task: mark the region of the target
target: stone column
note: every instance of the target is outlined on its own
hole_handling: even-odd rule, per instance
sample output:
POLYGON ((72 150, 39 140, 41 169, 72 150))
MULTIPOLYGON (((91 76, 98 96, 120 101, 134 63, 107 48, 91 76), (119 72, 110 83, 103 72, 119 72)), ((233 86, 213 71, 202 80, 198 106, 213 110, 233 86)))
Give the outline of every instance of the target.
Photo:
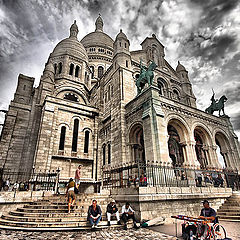
POLYGON ((217 151, 216 153, 217 147, 217 145, 213 145, 212 148, 212 163, 213 167, 220 168, 221 168, 221 166, 218 160, 217 151))

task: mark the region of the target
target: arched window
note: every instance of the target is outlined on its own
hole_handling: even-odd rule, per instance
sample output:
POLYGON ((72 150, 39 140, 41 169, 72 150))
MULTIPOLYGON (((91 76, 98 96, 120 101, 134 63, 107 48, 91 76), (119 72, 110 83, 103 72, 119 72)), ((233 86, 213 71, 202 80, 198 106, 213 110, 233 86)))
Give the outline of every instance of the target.
POLYGON ((93 80, 94 76, 94 67, 92 66, 90 66, 91 73, 91 77, 93 80))
POLYGON ((77 152, 77 148, 78 136, 79 120, 77 119, 75 119, 74 122, 73 134, 72 143, 72 150, 73 152, 77 152))
POLYGON ((103 160, 103 165, 107 164, 106 163, 106 145, 103 145, 102 152, 103 156, 102 154, 103 160))
POLYGON ((126 59, 126 66, 128 69, 128 61, 126 59))
POLYGON ((111 162, 111 146, 112 145, 108 144, 108 164, 112 163, 111 162))
POLYGON ((103 73, 104 70, 102 66, 99 66, 98 69, 98 78, 102 77, 103 73))
POLYGON ((75 65, 71 63, 70 65, 69 74, 69 75, 73 75, 74 66, 75 65))
POLYGON ((57 71, 57 64, 55 62, 54 67, 54 72, 56 75, 57 71))
POLYGON ((127 44, 125 42, 125 48, 127 48, 127 44))
POLYGON ((77 96, 75 94, 71 93, 68 93, 64 95, 64 99, 65 99, 72 101, 77 102, 79 101, 77 96))
POLYGON ((85 131, 85 135, 84 148, 84 153, 88 153, 89 149, 89 136, 90 132, 89 131, 85 131))
POLYGON ((61 74, 62 72, 62 63, 60 62, 58 66, 58 73, 61 74))
POLYGON ((79 77, 79 71, 80 67, 78 66, 76 66, 75 73, 75 77, 79 77))
POLYGON ((66 133, 66 127, 64 126, 61 127, 60 139, 59 146, 59 150, 64 150, 65 139, 66 133))
POLYGON ((173 98, 176 100, 180 100, 180 98, 179 94, 177 90, 173 90, 173 98))
POLYGON ((111 92, 111 86, 109 84, 108 89, 108 100, 110 100, 111 92))
POLYGON ((158 78, 157 81, 157 85, 159 90, 159 94, 165 96, 167 94, 166 91, 166 84, 164 79, 160 78, 158 78))

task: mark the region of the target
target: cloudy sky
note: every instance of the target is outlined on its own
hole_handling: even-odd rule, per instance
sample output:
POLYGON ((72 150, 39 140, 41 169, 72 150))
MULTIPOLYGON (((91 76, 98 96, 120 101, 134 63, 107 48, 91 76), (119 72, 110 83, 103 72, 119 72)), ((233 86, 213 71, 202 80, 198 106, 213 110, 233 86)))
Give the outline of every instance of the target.
MULTIPOLYGON (((79 40, 88 33, 95 30, 94 22, 100 12, 104 21, 104 31, 114 38, 121 27, 127 35, 131 44, 131 50, 140 49, 140 43, 154 32, 165 47, 166 60, 176 69, 178 59, 187 68, 197 100, 198 109, 204 110, 209 104, 212 93, 210 88, 214 88, 216 98, 220 98, 224 93, 228 98, 225 109, 226 114, 230 116, 236 132, 240 136, 240 57, 240 19, 239 15, 240 9, 240 1, 235 0, 101 0, 0 0, 0 109, 7 109, 10 101, 13 97, 16 87, 18 74, 22 73, 36 78, 36 87, 49 54, 60 40, 69 36, 69 27, 76 18, 79 29, 79 40)), ((0 114, 0 123, 3 123, 3 115, 0 114)))

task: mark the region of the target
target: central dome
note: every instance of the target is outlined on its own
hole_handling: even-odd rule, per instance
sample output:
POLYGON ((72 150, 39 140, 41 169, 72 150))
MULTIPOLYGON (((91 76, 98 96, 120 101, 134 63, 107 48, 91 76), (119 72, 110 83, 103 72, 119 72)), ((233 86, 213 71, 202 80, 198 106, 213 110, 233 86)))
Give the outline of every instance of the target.
POLYGON ((87 62, 88 62, 88 56, 86 50, 81 42, 79 42, 77 38, 78 30, 76 23, 76 20, 72 26, 71 25, 70 32, 70 37, 63 40, 58 43, 51 54, 51 57, 55 57, 66 54, 69 55, 71 55, 79 58, 87 62))
POLYGON ((96 28, 95 32, 90 33, 85 36, 81 41, 81 42, 85 48, 92 46, 102 46, 107 47, 113 49, 113 39, 105 33, 103 31, 103 21, 100 15, 99 15, 95 23, 96 27, 96 28))

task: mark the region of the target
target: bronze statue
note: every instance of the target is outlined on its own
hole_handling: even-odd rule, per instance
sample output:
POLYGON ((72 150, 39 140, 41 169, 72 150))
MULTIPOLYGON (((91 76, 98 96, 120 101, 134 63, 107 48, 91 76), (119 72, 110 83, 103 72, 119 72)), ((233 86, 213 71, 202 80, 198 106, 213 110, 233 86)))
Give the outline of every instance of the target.
POLYGON ((210 106, 209 107, 205 109, 205 113, 206 112, 210 114, 213 114, 215 110, 216 111, 219 111, 219 115, 220 117, 220 113, 222 109, 223 115, 225 115, 224 110, 224 104, 227 100, 227 98, 224 94, 219 100, 216 100, 214 97, 215 93, 213 91, 213 94, 211 98, 211 102, 212 101, 210 106))
POLYGON ((140 74, 136 82, 136 84, 138 92, 137 94, 140 94, 144 87, 147 82, 149 86, 152 85, 154 74, 153 72, 154 70, 157 66, 154 62, 151 63, 148 68, 142 65, 142 61, 140 61, 140 74))

